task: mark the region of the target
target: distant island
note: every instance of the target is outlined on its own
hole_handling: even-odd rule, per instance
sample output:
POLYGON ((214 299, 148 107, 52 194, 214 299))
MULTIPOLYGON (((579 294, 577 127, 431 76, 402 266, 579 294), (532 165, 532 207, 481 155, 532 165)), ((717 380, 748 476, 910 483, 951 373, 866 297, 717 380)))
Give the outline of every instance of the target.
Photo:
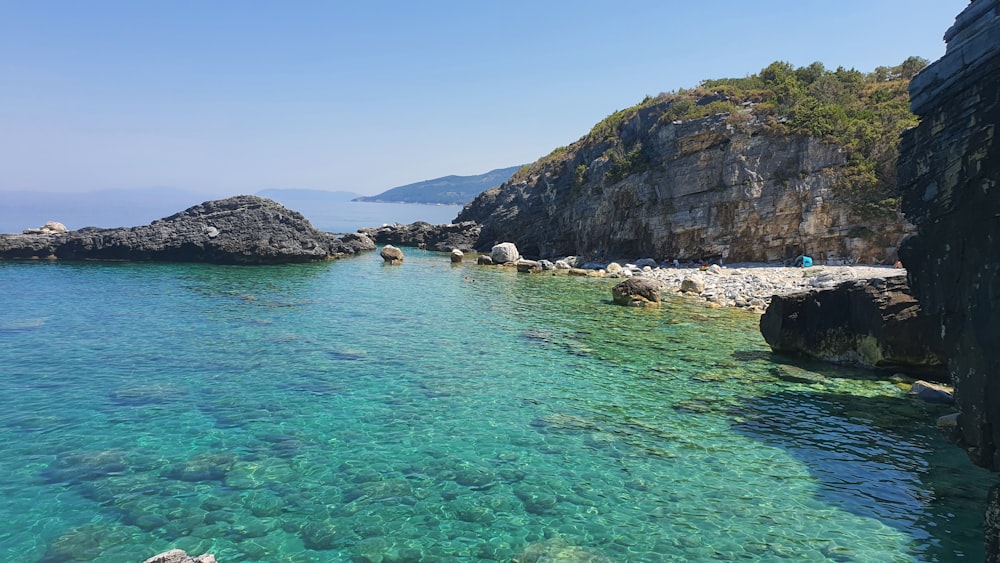
POLYGON ((498 186, 507 181, 521 166, 515 166, 506 168, 496 169, 480 175, 464 176, 451 175, 439 178, 427 180, 393 188, 373 196, 363 196, 355 198, 354 201, 393 203, 410 203, 456 205, 464 205, 484 191, 498 186))

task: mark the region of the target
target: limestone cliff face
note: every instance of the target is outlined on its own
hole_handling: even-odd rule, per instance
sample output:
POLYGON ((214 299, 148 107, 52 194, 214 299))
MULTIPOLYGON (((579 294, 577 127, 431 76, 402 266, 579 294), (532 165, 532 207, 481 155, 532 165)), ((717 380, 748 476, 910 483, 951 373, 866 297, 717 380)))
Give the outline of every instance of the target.
MULTIPOLYGON (((910 84, 912 110, 922 118, 921 124, 904 135, 898 171, 905 213, 918 227, 919 235, 907 241, 900 251, 923 312, 938 318, 940 332, 950 353, 948 363, 961 413, 959 424, 962 438, 974 463, 1000 472, 1000 273, 1000 70, 1000 0, 973 0, 944 37, 948 43, 946 55, 916 76, 910 84)), ((992 545, 994 561, 1000 544, 992 545)))
POLYGON ((619 148, 590 135, 516 173, 507 183, 485 192, 464 208, 456 221, 475 220, 483 225, 477 249, 484 250, 501 241, 513 241, 526 255, 544 258, 573 255, 601 258, 634 257, 705 259, 724 257, 728 261, 777 261, 805 253, 818 259, 890 263, 896 260, 896 246, 912 228, 901 216, 866 222, 837 200, 834 189, 845 165, 845 155, 837 144, 814 138, 775 133, 749 109, 680 122, 661 119, 670 101, 640 108, 621 123, 619 148))

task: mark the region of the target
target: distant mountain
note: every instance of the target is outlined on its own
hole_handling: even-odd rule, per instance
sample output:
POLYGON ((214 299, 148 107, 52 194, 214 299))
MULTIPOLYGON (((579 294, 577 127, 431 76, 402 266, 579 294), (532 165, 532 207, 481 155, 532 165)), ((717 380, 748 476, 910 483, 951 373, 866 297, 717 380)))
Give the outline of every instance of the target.
POLYGON ((483 191, 498 186, 508 180, 521 166, 514 166, 508 168, 496 169, 484 174, 469 176, 452 175, 396 187, 376 195, 358 197, 353 201, 463 205, 471 201, 483 191))

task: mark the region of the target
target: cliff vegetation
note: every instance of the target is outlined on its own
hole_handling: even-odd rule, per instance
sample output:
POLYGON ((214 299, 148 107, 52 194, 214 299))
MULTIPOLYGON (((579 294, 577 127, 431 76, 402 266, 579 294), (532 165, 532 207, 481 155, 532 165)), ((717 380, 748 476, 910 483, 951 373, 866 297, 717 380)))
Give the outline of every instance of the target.
POLYGON ((831 71, 819 62, 799 68, 780 60, 747 77, 706 80, 694 88, 648 96, 637 105, 610 114, 579 140, 519 169, 500 189, 487 190, 463 210, 458 219, 483 223, 482 246, 508 239, 540 256, 569 254, 703 258, 717 256, 753 260, 775 260, 802 252, 857 261, 895 261, 895 249, 908 227, 899 210, 900 200, 895 178, 900 133, 918 122, 909 109, 907 85, 928 61, 913 56, 896 66, 876 68, 871 74, 841 67, 831 71))

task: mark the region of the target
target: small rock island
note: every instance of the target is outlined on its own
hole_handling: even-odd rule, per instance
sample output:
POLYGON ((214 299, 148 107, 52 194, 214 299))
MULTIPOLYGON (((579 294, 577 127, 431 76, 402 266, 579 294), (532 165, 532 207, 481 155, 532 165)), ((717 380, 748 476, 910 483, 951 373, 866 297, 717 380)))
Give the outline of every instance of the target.
POLYGON ((123 228, 101 228, 89 227, 73 231, 53 228, 29 229, 21 234, 0 235, 0 259, 48 259, 71 260, 196 262, 223 264, 274 264, 311 262, 339 258, 375 249, 375 243, 365 234, 336 235, 318 230, 302 215, 266 198, 242 195, 225 199, 208 201, 147 225, 123 228))

